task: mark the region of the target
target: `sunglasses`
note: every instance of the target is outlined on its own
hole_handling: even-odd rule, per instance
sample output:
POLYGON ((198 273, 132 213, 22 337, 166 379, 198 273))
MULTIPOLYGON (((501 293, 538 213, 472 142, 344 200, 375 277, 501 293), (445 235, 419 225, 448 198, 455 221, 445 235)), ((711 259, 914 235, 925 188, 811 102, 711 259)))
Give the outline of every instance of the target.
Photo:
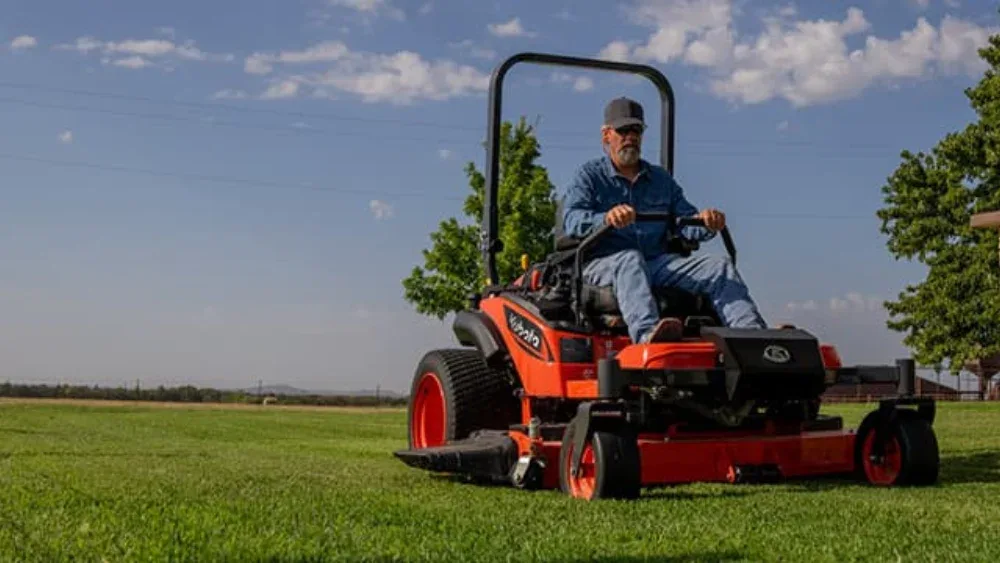
POLYGON ((614 129, 619 135, 624 136, 628 135, 632 133, 641 136, 644 131, 644 127, 640 125, 629 125, 614 129))

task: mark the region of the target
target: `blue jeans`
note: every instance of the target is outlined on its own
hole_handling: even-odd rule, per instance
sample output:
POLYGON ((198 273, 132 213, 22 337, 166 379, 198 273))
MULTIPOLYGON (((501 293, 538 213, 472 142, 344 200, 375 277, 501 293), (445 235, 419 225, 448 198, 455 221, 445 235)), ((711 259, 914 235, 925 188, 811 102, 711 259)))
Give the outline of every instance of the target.
POLYGON ((693 255, 686 257, 673 254, 663 254, 647 260, 638 250, 625 250, 591 260, 584 269, 585 284, 614 287, 619 306, 633 342, 640 342, 659 321, 659 310, 651 287, 673 287, 695 294, 704 294, 708 296, 720 318, 726 326, 736 328, 766 328, 766 324, 749 294, 748 288, 729 259, 710 255, 693 255))

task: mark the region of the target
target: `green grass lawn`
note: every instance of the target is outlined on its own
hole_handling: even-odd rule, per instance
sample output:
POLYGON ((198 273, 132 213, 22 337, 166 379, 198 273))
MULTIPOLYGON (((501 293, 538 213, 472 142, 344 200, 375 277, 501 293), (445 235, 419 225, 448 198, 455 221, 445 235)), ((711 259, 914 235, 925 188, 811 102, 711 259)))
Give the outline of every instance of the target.
MULTIPOLYGON (((637 502, 581 502, 554 491, 526 492, 500 487, 476 487, 432 476, 401 464, 390 453, 405 444, 405 414, 401 411, 365 413, 338 410, 224 409, 0 403, 0 559, 23 561, 201 560, 206 561, 428 560, 665 561, 738 560, 830 561, 997 560, 1000 550, 1000 404, 940 404, 936 425, 943 458, 940 486, 916 490, 882 490, 844 481, 771 485, 695 485, 649 491, 637 502)), ((851 406, 823 409, 844 414, 849 424, 856 424, 869 407, 851 406)))

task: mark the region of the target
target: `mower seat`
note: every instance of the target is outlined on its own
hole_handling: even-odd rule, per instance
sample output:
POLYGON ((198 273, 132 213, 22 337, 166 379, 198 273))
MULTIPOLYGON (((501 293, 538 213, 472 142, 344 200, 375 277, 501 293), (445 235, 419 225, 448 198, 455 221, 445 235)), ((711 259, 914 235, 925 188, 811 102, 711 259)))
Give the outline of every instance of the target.
MULTIPOLYGON (((676 317, 682 319, 691 316, 714 316, 713 312, 708 309, 712 308, 704 296, 693 294, 677 288, 669 287, 654 288, 654 294, 658 305, 661 317, 676 317)), ((584 284, 582 288, 582 299, 587 315, 593 317, 621 317, 622 315, 613 287, 584 284)))
MULTIPOLYGON (((654 295, 658 304, 661 317, 676 317, 682 319, 691 316, 710 317, 717 321, 715 313, 706 297, 702 295, 695 295, 681 289, 669 287, 654 288, 654 295)), ((602 318, 616 326, 624 323, 621 319, 622 314, 613 287, 584 284, 582 288, 582 299, 586 314, 593 318, 602 318)), ((555 252, 568 256, 570 252, 578 246, 580 239, 567 236, 556 236, 555 241, 555 252)))

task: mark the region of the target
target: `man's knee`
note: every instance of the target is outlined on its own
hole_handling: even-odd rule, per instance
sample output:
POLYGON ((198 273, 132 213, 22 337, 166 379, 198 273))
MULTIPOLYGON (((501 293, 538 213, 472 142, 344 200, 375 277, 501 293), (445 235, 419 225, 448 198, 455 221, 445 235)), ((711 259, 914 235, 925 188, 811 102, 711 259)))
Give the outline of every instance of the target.
POLYGON ((706 255, 701 258, 697 268, 697 277, 715 284, 730 282, 741 282, 739 275, 729 259, 724 257, 711 255, 706 255))
POLYGON ((628 249, 616 253, 610 257, 615 266, 617 271, 621 273, 632 273, 641 271, 645 272, 647 267, 645 259, 640 251, 633 249, 628 249))

